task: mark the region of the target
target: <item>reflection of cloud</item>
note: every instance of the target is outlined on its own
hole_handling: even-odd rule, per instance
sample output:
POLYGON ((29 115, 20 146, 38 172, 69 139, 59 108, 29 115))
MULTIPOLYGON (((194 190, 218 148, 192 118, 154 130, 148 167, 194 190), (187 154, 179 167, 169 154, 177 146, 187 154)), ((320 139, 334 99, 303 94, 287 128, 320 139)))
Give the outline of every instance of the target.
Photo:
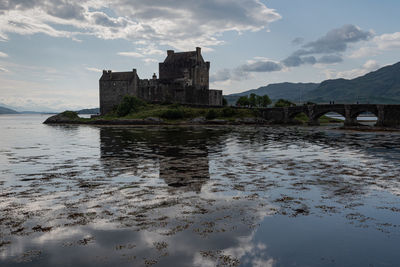
POLYGON ((84 232, 82 228, 77 227, 73 229, 69 227, 59 227, 61 228, 56 228, 52 230, 49 232, 43 233, 37 237, 32 240, 33 243, 44 244, 51 241, 64 240, 70 240, 75 237, 78 237, 75 239, 78 239, 84 236, 88 236, 88 232, 84 232))
POLYGON ((239 262, 245 265, 260 267, 272 267, 276 261, 272 258, 267 255, 267 247, 264 243, 258 242, 260 243, 254 243, 255 230, 250 235, 246 236, 240 236, 236 237, 236 241, 234 245, 228 248, 224 249, 220 251, 205 251, 205 253, 198 252, 194 255, 193 260, 192 266, 201 267, 218 266, 218 263, 224 263, 229 265, 230 262, 226 261, 239 262))
MULTIPOLYGON (((12 182, 18 186, 4 184, 4 191, 0 196, 0 224, 1 234, 12 241, 0 254, 5 260, 39 246, 45 258, 57 262, 67 260, 72 263, 85 261, 89 262, 98 255, 108 255, 110 265, 121 262, 122 254, 136 255, 136 261, 130 265, 140 265, 144 257, 151 256, 164 265, 185 266, 214 266, 222 258, 233 260, 238 259, 246 266, 273 266, 276 261, 269 249, 274 243, 274 238, 257 231, 259 225, 277 227, 264 218, 281 210, 288 216, 301 205, 309 205, 310 215, 323 216, 327 214, 312 206, 320 201, 335 207, 338 218, 350 212, 370 210, 372 214, 360 214, 360 219, 370 216, 373 223, 387 222, 377 217, 374 207, 357 209, 356 205, 350 209, 345 206, 362 203, 368 192, 382 190, 396 195, 399 174, 398 159, 384 159, 383 155, 393 155, 399 146, 393 135, 380 135, 366 145, 364 135, 351 135, 300 129, 295 132, 273 127, 255 129, 251 127, 237 127, 235 131, 204 127, 193 127, 183 135, 179 135, 185 128, 137 128, 105 127, 109 132, 102 136, 98 127, 44 127, 54 134, 55 149, 47 144, 36 144, 36 148, 17 149, 10 148, 14 154, 7 154, 8 164, 3 164, 12 182), (207 150, 212 177, 202 188, 201 194, 180 191, 167 186, 158 177, 158 167, 155 155, 166 153, 166 146, 180 153, 187 151, 201 155, 207 150), (94 237, 88 249, 66 249, 62 247, 63 241, 71 241, 72 245, 80 246, 79 241, 87 236, 94 237), (40 223, 55 227, 49 232, 33 232, 32 227, 40 223), (116 246, 135 245, 132 251, 117 251, 116 246), (168 246, 160 251, 155 247, 155 242, 165 242, 168 246), (139 170, 135 176, 132 169, 150 169, 151 177, 139 170), (19 233, 10 236, 10 227, 17 231, 20 227, 26 227, 19 233), (390 152, 382 150, 382 143, 391 145, 390 152), (14 177, 32 178, 23 183, 14 177), (118 149, 99 149, 106 144, 118 149), (211 257, 205 256, 204 251, 210 251, 211 257), (300 191, 303 186, 311 191, 300 191), (286 195, 286 201, 281 195, 283 191, 286 195), (54 169, 46 171, 50 164, 54 169), (141 153, 140 159, 134 156, 141 153), (28 150, 32 158, 27 157, 28 150), (375 145, 377 150, 371 152, 375 145)), ((370 194, 367 203, 386 206, 390 197, 381 200, 370 194)), ((32 130, 27 145, 37 141, 32 130)), ((296 230, 296 219, 290 221, 296 230)), ((313 218, 309 218, 311 223, 319 223, 313 218)))

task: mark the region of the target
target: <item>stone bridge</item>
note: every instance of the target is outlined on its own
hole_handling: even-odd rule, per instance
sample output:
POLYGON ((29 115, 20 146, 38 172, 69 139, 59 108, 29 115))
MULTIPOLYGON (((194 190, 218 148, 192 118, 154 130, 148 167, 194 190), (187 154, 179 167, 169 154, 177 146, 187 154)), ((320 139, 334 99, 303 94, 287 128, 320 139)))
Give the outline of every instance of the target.
POLYGON ((342 115, 345 119, 344 125, 351 126, 358 125, 357 118, 361 113, 368 112, 374 114, 377 118, 376 126, 385 127, 400 127, 400 105, 358 104, 317 104, 315 105, 309 105, 288 107, 276 108, 265 108, 261 110, 263 118, 278 123, 288 124, 295 123, 294 119, 298 114, 303 113, 307 115, 309 119, 309 125, 319 125, 319 118, 329 112, 334 112, 342 115))

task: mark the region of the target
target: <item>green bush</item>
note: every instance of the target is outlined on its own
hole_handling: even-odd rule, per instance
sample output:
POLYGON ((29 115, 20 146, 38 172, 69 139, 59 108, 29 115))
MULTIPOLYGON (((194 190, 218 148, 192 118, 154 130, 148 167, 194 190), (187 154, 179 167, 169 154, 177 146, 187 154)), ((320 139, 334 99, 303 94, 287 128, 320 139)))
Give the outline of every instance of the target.
POLYGON ((179 119, 183 119, 185 117, 185 113, 183 109, 177 108, 173 109, 169 109, 164 111, 160 114, 160 118, 161 117, 165 119, 175 120, 179 119))
POLYGON ((116 109, 116 112, 119 117, 122 117, 127 115, 130 113, 136 112, 142 107, 146 106, 146 102, 145 102, 138 98, 133 96, 124 96, 123 99, 116 109))
POLYGON ((237 114, 236 110, 230 107, 226 107, 222 109, 222 116, 225 117, 231 117, 236 115, 237 114))
POLYGON ((75 119, 79 118, 78 113, 73 111, 65 111, 60 114, 70 119, 75 119))
POLYGON ((207 113, 206 115, 206 119, 209 120, 215 119, 217 117, 217 113, 214 109, 210 109, 207 113))

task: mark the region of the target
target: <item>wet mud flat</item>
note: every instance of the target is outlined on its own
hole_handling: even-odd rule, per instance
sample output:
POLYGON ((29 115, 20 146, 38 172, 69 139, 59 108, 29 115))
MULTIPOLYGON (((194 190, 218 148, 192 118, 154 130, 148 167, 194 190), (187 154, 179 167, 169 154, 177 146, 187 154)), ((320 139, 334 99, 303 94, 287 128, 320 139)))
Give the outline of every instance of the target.
POLYGON ((34 266, 200 266, 395 266, 399 262, 398 247, 400 240, 400 135, 395 133, 339 131, 327 128, 230 126, 210 127, 113 127, 24 125, 6 127, 8 133, 0 147, 0 266, 34 266), (18 133, 14 131, 23 127, 30 127, 30 134, 18 133))

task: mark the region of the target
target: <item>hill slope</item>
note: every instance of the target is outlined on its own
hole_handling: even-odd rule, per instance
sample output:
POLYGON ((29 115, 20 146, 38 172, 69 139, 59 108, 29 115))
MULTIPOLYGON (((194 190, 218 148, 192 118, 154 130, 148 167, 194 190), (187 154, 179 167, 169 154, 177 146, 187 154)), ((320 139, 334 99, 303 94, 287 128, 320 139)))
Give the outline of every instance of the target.
POLYGON ((329 80, 322 82, 315 90, 309 91, 304 98, 314 102, 324 102, 335 101, 339 103, 353 103, 357 102, 364 103, 374 103, 389 104, 400 103, 400 62, 393 65, 387 66, 363 76, 351 80, 341 79, 329 80))
POLYGON ((308 92, 317 88, 319 84, 317 83, 294 83, 284 82, 286 83, 269 84, 269 85, 239 93, 224 96, 228 101, 228 103, 234 104, 240 96, 250 95, 252 93, 262 96, 263 95, 267 95, 273 100, 277 100, 281 98, 296 102, 300 101, 304 101, 304 95, 308 92))
POLYGON ((18 112, 14 110, 8 108, 2 107, 0 107, 0 114, 18 114, 18 112))
POLYGON ((84 109, 77 111, 75 111, 79 114, 98 114, 100 113, 100 109, 98 108, 91 108, 89 109, 84 109))
POLYGON ((259 95, 263 95, 267 94, 273 101, 281 98, 296 102, 304 102, 309 101, 319 103, 326 103, 333 101, 340 103, 357 103, 400 104, 400 61, 399 63, 384 67, 378 70, 357 78, 351 80, 343 79, 326 80, 319 84, 315 83, 279 83, 261 87, 257 89, 250 90, 240 93, 224 96, 228 101, 229 104, 234 104, 239 97, 253 93, 259 95))

